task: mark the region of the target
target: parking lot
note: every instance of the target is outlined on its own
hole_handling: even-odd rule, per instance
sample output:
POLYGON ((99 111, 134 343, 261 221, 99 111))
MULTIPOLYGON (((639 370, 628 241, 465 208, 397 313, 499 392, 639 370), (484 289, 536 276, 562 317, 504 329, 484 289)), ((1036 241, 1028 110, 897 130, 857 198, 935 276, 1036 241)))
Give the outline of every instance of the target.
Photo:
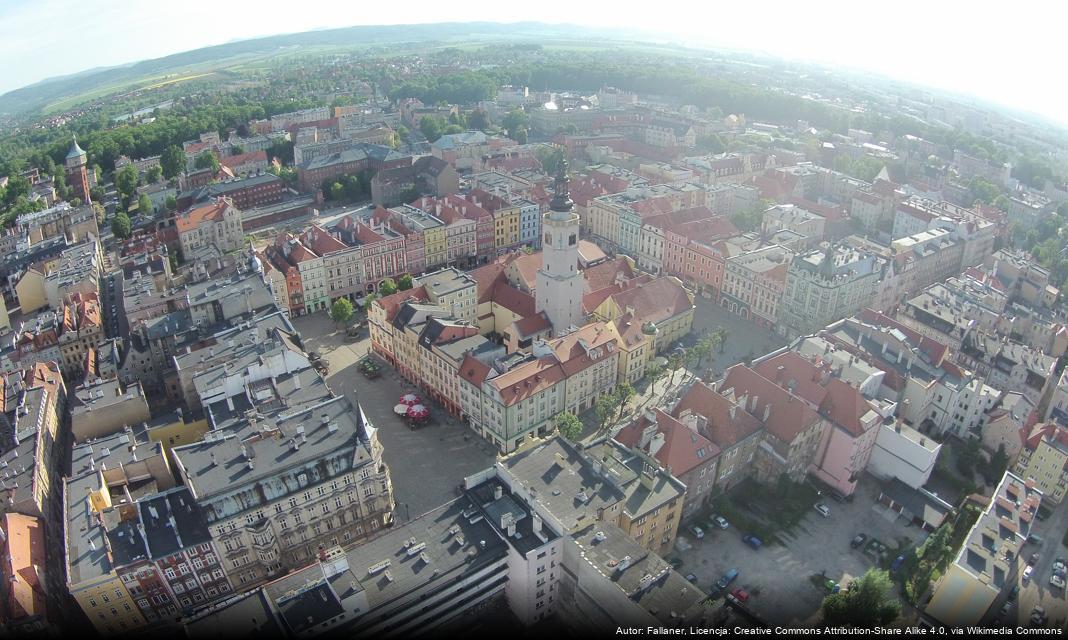
POLYGON ((914 526, 904 526, 904 521, 888 519, 876 501, 879 489, 873 480, 864 479, 852 503, 826 502, 831 516, 826 519, 812 509, 792 531, 776 533, 786 543, 782 545, 771 544, 755 550, 744 544, 741 537, 746 533, 732 526, 726 530, 706 530, 703 540, 696 540, 688 530, 680 536, 694 547, 684 551, 678 546, 675 554, 683 561, 680 573, 697 575, 697 586, 713 593, 712 585, 729 569, 739 569, 739 576, 729 589, 740 587, 750 593, 749 608, 769 622, 799 625, 813 622, 819 615, 819 609, 826 592, 813 584, 811 577, 822 572, 829 578, 843 585, 864 573, 876 563, 859 549, 851 549, 850 542, 855 535, 863 533, 884 543, 891 551, 906 544, 919 544, 926 534, 914 526))
POLYGON ((382 376, 371 381, 358 371, 358 362, 368 351, 370 343, 365 332, 360 340, 350 341, 343 330, 337 330, 325 313, 294 318, 293 323, 301 334, 306 349, 319 352, 329 364, 327 382, 333 393, 346 395, 351 401, 358 399, 365 413, 378 428, 386 462, 390 467, 398 518, 404 520, 414 518, 454 498, 454 489, 466 476, 485 469, 495 463, 496 451, 480 438, 448 416, 443 409, 401 378, 389 365, 382 362, 382 376), (408 391, 417 392, 431 410, 431 417, 427 425, 416 429, 410 428, 404 419, 392 413, 398 398, 408 391))

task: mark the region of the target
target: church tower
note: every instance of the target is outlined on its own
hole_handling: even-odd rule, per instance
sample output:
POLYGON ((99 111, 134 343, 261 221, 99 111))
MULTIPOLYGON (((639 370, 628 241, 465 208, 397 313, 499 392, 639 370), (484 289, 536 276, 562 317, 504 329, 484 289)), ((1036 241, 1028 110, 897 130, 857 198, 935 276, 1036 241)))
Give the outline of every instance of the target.
POLYGON ((569 328, 583 325, 582 299, 584 292, 584 279, 578 268, 578 242, 580 221, 568 192, 567 161, 561 163, 555 179, 554 194, 550 204, 550 211, 543 216, 542 226, 543 240, 542 268, 537 273, 535 298, 536 310, 545 313, 552 325, 553 336, 558 336, 567 332, 569 328))
POLYGON ((75 136, 72 146, 65 159, 66 175, 66 180, 72 191, 72 196, 81 199, 83 203, 87 204, 91 202, 90 191, 87 170, 87 154, 78 144, 75 136))

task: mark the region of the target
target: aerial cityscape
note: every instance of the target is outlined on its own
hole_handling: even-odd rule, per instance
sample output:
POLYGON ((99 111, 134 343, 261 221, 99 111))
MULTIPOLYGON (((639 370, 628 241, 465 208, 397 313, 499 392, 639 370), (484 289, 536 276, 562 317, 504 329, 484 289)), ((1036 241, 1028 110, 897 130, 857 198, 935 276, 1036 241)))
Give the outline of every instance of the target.
MULTIPOLYGON (((241 638, 690 635, 1003 632, 1062 636, 1068 622, 1068 121, 1037 101, 1034 107, 869 73, 786 57, 670 39, 620 27, 571 24, 467 22, 345 27, 195 44, 163 52, 130 44, 122 65, 103 57, 47 62, 0 91, 0 302, 0 637, 241 638)), ((0 34, 15 36, 18 9, 0 9, 0 34)), ((19 73, 40 53, 26 43, 19 73)))

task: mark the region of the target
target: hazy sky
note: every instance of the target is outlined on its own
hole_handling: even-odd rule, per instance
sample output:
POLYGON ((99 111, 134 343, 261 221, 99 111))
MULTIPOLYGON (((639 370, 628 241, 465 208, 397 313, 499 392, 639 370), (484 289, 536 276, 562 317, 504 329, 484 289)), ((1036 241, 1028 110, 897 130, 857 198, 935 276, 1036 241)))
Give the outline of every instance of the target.
POLYGON ((842 65, 964 93, 1040 113, 1068 124, 1068 75, 1064 28, 1068 14, 1068 3, 1034 1, 856 0, 852 2, 779 0, 640 3, 635 0, 536 0, 384 3, 347 0, 258 1, 164 0, 154 2, 102 0, 0 0, 0 59, 5 62, 0 81, 0 94, 50 77, 161 56, 238 39, 351 25, 480 20, 508 22, 525 20, 650 29, 677 33, 689 41, 702 38, 708 45, 760 51, 785 57, 842 65))

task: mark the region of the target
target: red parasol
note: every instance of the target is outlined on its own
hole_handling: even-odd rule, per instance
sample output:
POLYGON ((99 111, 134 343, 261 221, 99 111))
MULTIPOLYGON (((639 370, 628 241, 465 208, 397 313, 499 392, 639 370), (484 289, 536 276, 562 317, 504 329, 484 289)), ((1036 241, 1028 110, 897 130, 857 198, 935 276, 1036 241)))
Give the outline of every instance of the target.
POLYGON ((404 404, 410 407, 421 403, 420 398, 416 395, 412 393, 405 394, 399 399, 399 403, 404 404))
POLYGON ((408 408, 407 417, 415 419, 422 419, 429 416, 429 411, 423 404, 416 404, 408 408))

